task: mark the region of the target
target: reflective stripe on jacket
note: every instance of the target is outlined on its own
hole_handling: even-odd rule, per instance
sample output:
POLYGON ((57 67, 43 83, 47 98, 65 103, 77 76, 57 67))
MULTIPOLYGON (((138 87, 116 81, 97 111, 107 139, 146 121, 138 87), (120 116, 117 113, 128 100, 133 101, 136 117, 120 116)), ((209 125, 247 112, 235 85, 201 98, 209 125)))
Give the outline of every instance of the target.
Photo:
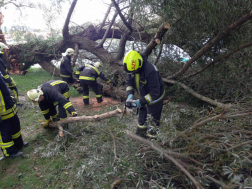
POLYGON ((144 61, 143 62, 143 66, 140 70, 139 73, 134 73, 128 74, 127 81, 127 87, 126 89, 127 95, 132 94, 134 94, 134 90, 136 90, 139 95, 141 96, 140 101, 141 105, 148 104, 146 105, 151 105, 158 102, 164 98, 165 96, 164 84, 162 79, 156 67, 147 61, 147 59, 143 57, 144 61))

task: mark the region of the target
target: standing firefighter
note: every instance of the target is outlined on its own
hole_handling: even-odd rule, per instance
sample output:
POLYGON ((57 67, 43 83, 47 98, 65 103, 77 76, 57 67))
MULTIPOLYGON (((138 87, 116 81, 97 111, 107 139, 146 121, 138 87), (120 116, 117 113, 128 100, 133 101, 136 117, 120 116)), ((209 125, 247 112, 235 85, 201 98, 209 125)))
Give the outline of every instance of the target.
POLYGON ((73 117, 77 117, 77 113, 74 108, 72 104, 69 100, 70 95, 69 94, 69 88, 67 83, 63 81, 59 80, 54 80, 46 82, 42 85, 41 89, 33 89, 27 92, 27 95, 30 100, 34 102, 38 102, 41 110, 46 120, 46 126, 49 126, 49 124, 52 120, 55 121, 59 121, 61 117, 61 119, 67 118, 67 110, 73 117), (56 107, 58 104, 58 111, 57 113, 56 107))
MULTIPOLYGON (((102 93, 103 85, 97 83, 96 79, 99 77, 103 79, 103 80, 112 85, 112 82, 107 78, 106 78, 104 74, 97 69, 102 66, 100 62, 97 62, 92 65, 90 64, 86 64, 84 68, 81 72, 79 78, 81 87, 83 88, 83 101, 85 105, 89 105, 89 87, 91 87, 95 93, 96 94, 97 102, 100 103, 103 101, 102 98, 102 93)), ((76 76, 78 77, 77 74, 76 76)))
POLYGON ((13 79, 9 74, 7 68, 7 67, 3 60, 4 49, 9 49, 4 43, 0 42, 0 70, 2 74, 2 78, 3 77, 5 82, 7 86, 14 94, 16 102, 17 105, 21 105, 19 101, 18 92, 15 81, 13 79))
POLYGON ((10 95, 9 90, 7 86, 2 77, 1 75, 0 78, 0 146, 3 153, 5 157, 15 157, 22 156, 24 152, 18 151, 21 150, 24 146, 28 146, 28 142, 23 142, 23 141, 20 128, 20 123, 19 119, 17 115, 17 111, 16 106, 10 95))
POLYGON ((60 66, 60 77, 61 77, 63 81, 67 82, 69 85, 73 85, 74 88, 80 93, 82 93, 82 88, 77 85, 79 84, 75 82, 77 81, 73 78, 72 73, 73 75, 73 69, 71 63, 71 58, 73 57, 74 53, 74 49, 70 48, 68 48, 65 53, 62 53, 62 58, 60 66))
POLYGON ((157 69, 154 65, 147 61, 147 58, 139 54, 137 51, 132 50, 126 54, 123 61, 123 67, 126 72, 129 73, 127 79, 127 89, 126 87, 127 97, 126 104, 131 101, 134 97, 134 91, 135 89, 140 96, 142 96, 138 99, 133 101, 139 109, 138 125, 137 129, 136 134, 143 137, 156 138, 158 128, 160 120, 162 110, 163 102, 165 95, 164 84, 162 79, 157 69), (154 128, 148 128, 147 132, 147 113, 151 116, 150 120, 154 123, 154 128))

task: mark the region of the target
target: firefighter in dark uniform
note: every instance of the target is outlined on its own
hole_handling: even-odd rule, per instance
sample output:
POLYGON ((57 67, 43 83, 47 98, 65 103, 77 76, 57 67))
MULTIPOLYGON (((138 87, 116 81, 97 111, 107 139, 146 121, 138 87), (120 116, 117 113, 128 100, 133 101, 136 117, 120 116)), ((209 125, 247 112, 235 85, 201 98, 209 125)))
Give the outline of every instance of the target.
POLYGON ((30 100, 34 102, 38 102, 41 110, 46 120, 46 126, 49 126, 50 121, 57 121, 61 119, 67 118, 67 112, 69 112, 73 117, 77 117, 77 113, 74 108, 72 104, 69 100, 70 95, 69 94, 69 88, 67 83, 63 81, 59 80, 53 80, 47 82, 42 85, 41 89, 33 89, 27 92, 27 95, 30 100), (57 113, 56 107, 58 104, 58 111, 57 113))
POLYGON ((60 67, 60 77, 61 77, 63 81, 67 82, 69 85, 73 85, 73 86, 80 94, 83 91, 81 87, 80 88, 77 82, 76 84, 76 79, 74 79, 72 75, 73 73, 73 69, 71 63, 71 58, 74 54, 74 49, 70 48, 68 48, 65 53, 62 53, 62 57, 60 67))
POLYGON ((4 155, 4 157, 15 157, 22 156, 23 152, 19 151, 25 146, 28 146, 28 142, 23 142, 23 141, 20 128, 20 122, 17 113, 16 105, 12 99, 10 95, 9 90, 7 86, 2 77, 1 75, 0 77, 0 146, 2 151, 4 155))
POLYGON ((18 88, 17 90, 16 84, 12 77, 10 76, 8 72, 7 67, 3 60, 3 53, 4 55, 3 50, 5 49, 9 49, 4 43, 0 42, 0 70, 2 74, 2 78, 3 77, 6 84, 9 89, 13 92, 15 96, 15 100, 17 105, 21 105, 19 101, 18 92, 18 88))
POLYGON ((139 108, 138 126, 137 129, 136 134, 143 137, 152 138, 156 138, 162 110, 164 97, 165 97, 165 93, 164 84, 162 79, 157 69, 154 65, 147 61, 147 58, 139 54, 137 51, 132 50, 126 54, 123 61, 123 67, 126 72, 129 73, 127 77, 127 86, 126 90, 127 94, 127 98, 126 103, 130 101, 134 98, 134 91, 135 89, 140 96, 142 96, 138 99, 133 101, 139 108), (147 114, 151 115, 151 119, 154 126, 147 128, 147 114))
POLYGON ((109 84, 112 85, 112 81, 111 83, 110 79, 106 78, 104 74, 97 69, 101 66, 101 62, 97 62, 93 64, 86 64, 84 68, 81 72, 79 78, 80 84, 83 89, 83 101, 85 105, 89 105, 89 87, 92 88, 96 95, 97 102, 100 103, 103 101, 102 98, 102 93, 103 85, 97 83, 96 79, 99 77, 105 81, 109 84))

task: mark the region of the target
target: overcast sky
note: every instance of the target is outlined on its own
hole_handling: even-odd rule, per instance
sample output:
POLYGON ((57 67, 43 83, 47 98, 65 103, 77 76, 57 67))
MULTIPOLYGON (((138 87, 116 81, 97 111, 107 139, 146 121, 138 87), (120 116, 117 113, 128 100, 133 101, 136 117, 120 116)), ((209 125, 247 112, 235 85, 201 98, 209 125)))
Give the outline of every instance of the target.
MULTIPOLYGON (((47 29, 46 23, 43 17, 43 12, 37 9, 33 9, 27 8, 22 11, 22 17, 21 12, 16 9, 13 5, 9 5, 9 6, 5 8, 0 8, 4 16, 4 22, 2 26, 2 30, 6 25, 7 29, 14 25, 23 25, 36 29, 47 29)), ((93 22, 100 20, 101 22, 107 10, 108 6, 109 5, 104 4, 105 1, 108 4, 112 1, 109 0, 78 0, 76 5, 74 14, 72 16, 70 20, 79 25, 88 21, 93 22)), ((64 3, 62 13, 59 19, 54 19, 53 27, 58 29, 62 28, 69 9, 71 5, 68 3, 64 3)), ((43 0, 44 4, 51 0, 43 0)))

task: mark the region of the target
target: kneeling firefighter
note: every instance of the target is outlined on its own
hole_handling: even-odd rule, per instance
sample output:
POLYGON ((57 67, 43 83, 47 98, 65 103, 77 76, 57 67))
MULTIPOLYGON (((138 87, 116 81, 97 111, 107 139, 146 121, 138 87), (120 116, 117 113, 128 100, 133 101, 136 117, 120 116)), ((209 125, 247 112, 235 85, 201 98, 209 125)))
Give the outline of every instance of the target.
POLYGON ((128 73, 127 80, 127 89, 126 87, 127 97, 126 104, 130 102, 134 97, 134 89, 142 97, 138 99, 133 101, 139 109, 138 125, 136 133, 137 135, 148 138, 156 138, 157 134, 158 127, 160 123, 160 119, 163 105, 163 102, 165 95, 164 83, 157 69, 154 65, 147 61, 147 57, 141 55, 136 51, 132 50, 126 54, 123 61, 123 69, 128 73), (147 128, 147 113, 151 116, 152 121, 154 124, 154 128, 147 128))
MULTIPOLYGON (((102 93, 103 85, 97 83, 96 79, 99 77, 105 81, 109 84, 112 85, 112 81, 111 83, 110 79, 106 78, 104 74, 97 69, 101 67, 101 63, 100 62, 96 62, 93 64, 87 64, 81 68, 84 70, 82 70, 79 76, 80 84, 83 89, 83 101, 85 105, 89 105, 89 87, 91 87, 95 93, 96 95, 97 102, 100 103, 103 101, 102 98, 102 93)), ((77 74, 76 76, 78 77, 77 74)))
POLYGON ((47 82, 42 85, 41 89, 33 89, 27 92, 27 95, 30 100, 34 102, 38 102, 41 110, 46 120, 46 126, 49 126, 50 121, 58 121, 61 119, 67 118, 67 112, 69 112, 73 117, 77 117, 77 113, 74 108, 72 104, 69 100, 70 95, 69 92, 69 88, 67 83, 63 81, 59 80, 53 80, 47 82), (58 104, 58 111, 57 113, 56 107, 58 104))

